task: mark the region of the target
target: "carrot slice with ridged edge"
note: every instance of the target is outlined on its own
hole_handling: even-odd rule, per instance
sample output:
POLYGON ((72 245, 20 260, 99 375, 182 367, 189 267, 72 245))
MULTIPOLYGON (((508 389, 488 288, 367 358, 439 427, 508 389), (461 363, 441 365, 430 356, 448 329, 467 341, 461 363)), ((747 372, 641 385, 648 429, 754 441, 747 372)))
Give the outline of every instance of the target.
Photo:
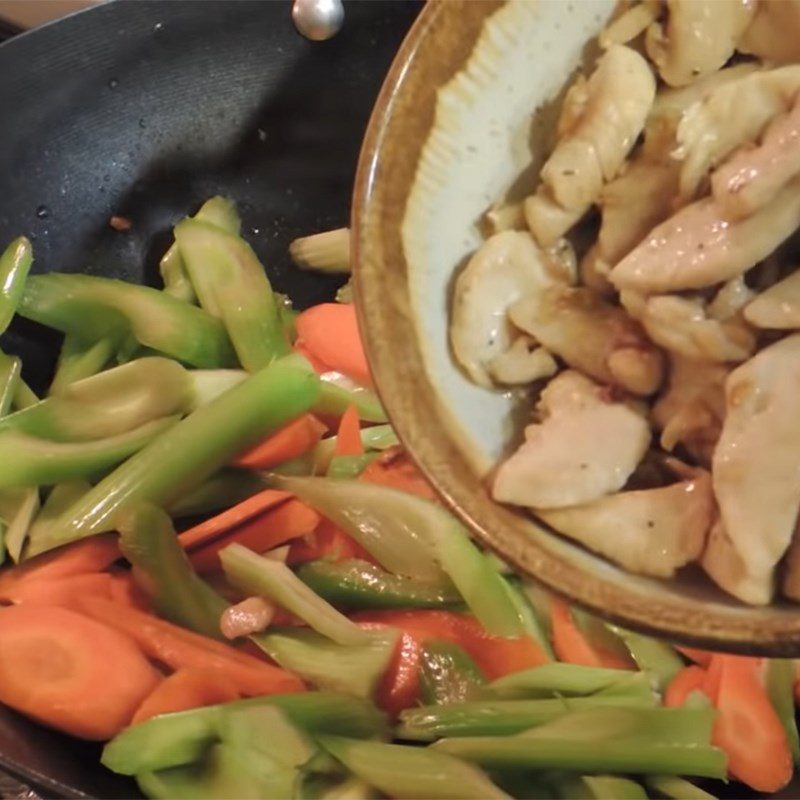
POLYGON ((232 462, 234 466, 253 469, 268 469, 308 453, 315 447, 327 430, 327 426, 311 414, 304 414, 279 430, 263 441, 240 455, 232 462))
POLYGON ((360 424, 360 420, 357 408, 351 404, 342 416, 337 433, 334 449, 335 456, 357 456, 364 454, 364 448, 361 437, 360 424))

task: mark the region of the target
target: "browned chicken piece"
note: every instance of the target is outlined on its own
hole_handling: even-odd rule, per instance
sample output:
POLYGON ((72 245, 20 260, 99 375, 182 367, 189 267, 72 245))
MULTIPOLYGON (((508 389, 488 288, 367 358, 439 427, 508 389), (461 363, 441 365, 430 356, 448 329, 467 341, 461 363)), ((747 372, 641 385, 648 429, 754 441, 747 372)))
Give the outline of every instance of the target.
POLYGON ((734 53, 737 42, 753 18, 755 4, 750 0, 667 0, 666 26, 655 23, 647 30, 646 45, 647 54, 657 66, 662 79, 671 86, 684 86, 722 67, 734 53))
POLYGON ((537 511, 537 515, 554 529, 632 572, 662 578, 672 577, 677 569, 699 558, 713 517, 714 503, 709 473, 695 469, 695 476, 665 487, 616 493, 576 507, 537 511))
POLYGON ((797 229, 800 219, 800 179, 796 178, 778 193, 775 198, 753 215, 741 220, 729 221, 724 219, 721 208, 713 198, 705 198, 685 207, 657 227, 632 251, 615 266, 611 273, 611 281, 620 290, 631 289, 644 294, 661 294, 707 287, 737 277, 766 257, 797 229))
POLYGON ((541 394, 540 407, 542 421, 528 426, 525 431, 525 441, 514 454, 501 465, 493 482, 492 493, 495 500, 537 509, 562 508, 582 504, 619 490, 626 482, 648 449, 651 436, 643 411, 627 403, 611 401, 602 387, 574 370, 567 370, 553 378, 541 394))
POLYGON ((754 213, 772 200, 782 188, 800 173, 800 97, 797 97, 789 112, 775 119, 766 130, 759 146, 742 148, 717 169, 711 176, 712 193, 726 219, 741 219, 754 213))
POLYGON ((730 369, 724 365, 689 359, 672 354, 670 358, 669 376, 667 388, 656 401, 651 412, 651 418, 656 429, 661 431, 660 444, 669 453, 681 443, 700 464, 710 466, 714 448, 719 437, 725 415, 725 399, 724 384, 730 369))
POLYGON ((657 391, 663 378, 663 358, 659 350, 652 345, 638 324, 620 307, 608 303, 587 288, 573 288, 556 285, 532 292, 511 306, 509 313, 513 323, 571 366, 601 382, 616 385, 638 395, 645 396, 657 391))
POLYGON ((555 282, 552 266, 527 232, 505 231, 490 238, 482 245, 458 276, 455 284, 450 333, 451 343, 456 358, 474 382, 487 387, 493 385, 487 368, 492 360, 507 350, 511 344, 514 332, 508 320, 507 310, 516 300, 555 282))
POLYGON ((743 319, 743 310, 756 296, 756 292, 748 286, 743 276, 739 276, 730 280, 721 286, 714 297, 708 304, 707 309, 708 315, 712 318, 723 322, 739 318, 743 319))
POLYGON ((763 329, 787 330, 800 328, 800 270, 797 270, 784 279, 776 283, 757 296, 746 306, 743 313, 745 318, 750 324, 763 329))
POLYGON ((504 385, 522 385, 553 376, 558 371, 558 365, 550 353, 544 348, 539 346, 529 337, 520 335, 505 352, 495 357, 490 363, 488 368, 493 379, 498 383, 504 385))
POLYGON ((737 589, 742 580, 730 578, 719 564, 713 565, 709 554, 707 570, 722 587, 746 602, 769 602, 774 570, 790 544, 800 506, 800 470, 797 465, 800 452, 800 427, 797 423, 797 406, 800 393, 800 334, 794 334, 767 347, 731 373, 726 382, 726 416, 712 462, 713 482, 723 528, 732 548, 746 568, 747 591, 737 589))
POLYGON ((755 55, 774 63, 790 63, 800 61, 800 37, 796 34, 800 28, 800 0, 758 0, 754 19, 740 39, 737 49, 744 53, 755 55))

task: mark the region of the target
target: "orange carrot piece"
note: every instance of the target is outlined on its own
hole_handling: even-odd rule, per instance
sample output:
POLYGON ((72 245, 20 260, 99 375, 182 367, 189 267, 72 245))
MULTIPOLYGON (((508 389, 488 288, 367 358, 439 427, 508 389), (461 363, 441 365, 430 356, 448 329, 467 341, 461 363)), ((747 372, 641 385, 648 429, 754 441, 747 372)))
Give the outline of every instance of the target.
POLYGON ((291 544, 287 560, 288 565, 299 564, 315 560, 325 559, 335 561, 339 561, 347 559, 359 559, 374 563, 372 556, 351 537, 342 531, 333 523, 323 518, 314 532, 304 537, 295 539, 291 544))
POLYGON ((18 605, 0 609, 0 701, 46 725, 85 739, 107 740, 127 725, 143 698, 151 692, 161 678, 131 638, 108 626, 69 609, 30 605, 18 605))
POLYGON ((301 350, 310 354, 317 360, 352 379, 363 386, 372 386, 372 380, 361 340, 354 306, 350 304, 324 303, 311 307, 296 317, 297 345, 301 350))
POLYGON ((758 677, 760 659, 716 654, 721 663, 718 700, 717 701, 718 714, 712 734, 712 743, 723 749, 728 756, 728 767, 730 775, 759 792, 769 793, 778 791, 788 783, 793 773, 792 756, 784 729, 758 677))
POLYGON ((269 437, 237 457, 233 462, 233 466, 255 469, 267 469, 306 454, 314 448, 327 430, 327 426, 322 423, 313 414, 304 414, 269 437))
POLYGON ((220 568, 219 551, 233 542, 237 542, 257 552, 262 553, 299 537, 310 535, 320 523, 320 517, 318 513, 297 499, 290 499, 278 507, 252 518, 228 531, 225 535, 189 552, 189 558, 196 571, 203 573, 213 571, 220 568))
POLYGON ((275 490, 264 490, 230 508, 179 534, 178 539, 182 546, 187 550, 203 545, 217 537, 224 535, 231 529, 256 516, 287 501, 292 497, 291 493, 275 490))
POLYGON ((148 598, 141 589, 140 585, 134 578, 133 571, 121 571, 111 574, 112 581, 110 589, 110 598, 113 602, 132 607, 141 611, 147 612, 151 611, 151 606, 148 598))
POLYGON ((293 351, 307 359, 316 373, 321 375, 322 374, 335 371, 331 366, 323 362, 311 352, 308 348, 304 346, 302 342, 296 342, 293 346, 293 351))
POLYGON ((339 426, 334 451, 334 455, 339 456, 354 456, 363 455, 364 449, 361 438, 360 425, 360 420, 356 406, 350 404, 342 417, 339 426))
POLYGON ((387 450, 364 469, 358 479, 367 482, 388 486, 429 500, 438 502, 438 497, 430 484, 402 447, 398 445, 387 450))
POLYGON ((554 652, 559 660, 582 666, 603 667, 617 669, 631 669, 632 665, 615 654, 607 652, 593 645, 574 621, 569 606, 561 599, 553 598, 551 605, 551 622, 554 652))
POLYGON ((111 600, 113 579, 109 573, 87 573, 49 579, 31 577, 4 591, 0 591, 0 599, 17 604, 74 608, 76 600, 83 595, 101 596, 111 600))
POLYGON ((278 693, 303 691, 305 687, 298 677, 280 668, 228 646, 186 630, 156 617, 125 606, 95 598, 84 598, 80 604, 81 610, 88 615, 127 634, 136 641, 147 656, 176 670, 182 668, 197 668, 206 669, 231 682, 242 696, 254 696, 278 693))
POLYGON ((691 665, 680 670, 669 683, 664 694, 663 705, 667 707, 679 707, 683 706, 689 694, 695 691, 704 691, 707 675, 704 669, 695 665, 691 665))
POLYGON ((121 557, 116 534, 110 533, 86 538, 46 553, 17 566, 10 567, 0 572, 0 592, 4 592, 11 587, 29 579, 39 579, 48 580, 76 575, 103 571, 121 557))
POLYGON ((708 667, 714 654, 713 652, 697 648, 693 648, 675 645, 675 648, 683 655, 691 661, 703 667, 708 667))
POLYGON ((182 668, 161 681, 141 703, 133 716, 132 724, 139 723, 158 715, 188 710, 238 700, 240 696, 235 685, 231 682, 208 670, 191 668, 182 668))
POLYGON ((721 653, 713 654, 709 661, 703 686, 703 690, 716 706, 718 700, 720 685, 722 668, 725 659, 725 655, 721 653))

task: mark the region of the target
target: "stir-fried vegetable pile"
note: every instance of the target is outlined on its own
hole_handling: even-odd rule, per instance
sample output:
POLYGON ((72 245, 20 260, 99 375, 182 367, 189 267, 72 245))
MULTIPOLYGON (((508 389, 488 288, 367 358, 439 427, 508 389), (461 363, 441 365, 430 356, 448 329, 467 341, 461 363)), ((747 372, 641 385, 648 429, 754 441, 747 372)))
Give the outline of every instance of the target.
POLYGON ((163 291, 84 275, 27 275, 32 253, 23 239, 7 250, 0 317, 6 325, 15 312, 65 332, 63 349, 48 396, 39 401, 21 380, 19 359, 4 357, 0 455, 0 517, 8 563, 0 574, 0 701, 43 723, 81 738, 105 741, 102 764, 136 780, 146 795, 169 798, 271 798, 710 797, 686 779, 740 779, 759 791, 777 790, 789 780, 800 751, 794 717, 794 664, 685 650, 618 628, 568 606, 511 573, 502 562, 478 549, 402 451, 373 391, 352 305, 331 303, 296 314, 273 292, 253 251, 238 235, 238 219, 231 203, 215 197, 175 229, 175 243, 163 259, 163 291))

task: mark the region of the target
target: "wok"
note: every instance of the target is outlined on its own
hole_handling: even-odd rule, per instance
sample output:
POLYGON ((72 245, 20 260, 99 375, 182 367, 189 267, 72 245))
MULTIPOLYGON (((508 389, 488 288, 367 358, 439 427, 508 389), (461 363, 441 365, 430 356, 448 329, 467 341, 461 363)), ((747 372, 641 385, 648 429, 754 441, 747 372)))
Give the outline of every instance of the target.
MULTIPOLYGON (((220 192, 238 201, 245 234, 263 261, 275 290, 289 294, 300 309, 331 297, 339 279, 299 272, 290 265, 286 246, 296 236, 347 224, 352 184, 361 139, 373 103, 392 58, 421 5, 415 2, 348 3, 343 30, 329 42, 309 42, 298 35, 292 23, 290 2, 143 1, 102 4, 9 40, 0 46, 0 204, 0 243, 24 233, 34 241, 35 271, 82 271, 156 284, 158 259, 169 243, 171 226, 207 197, 220 192), (111 215, 126 216, 134 224, 129 232, 117 232, 108 225, 111 215)), ((121 798, 137 795, 135 785, 104 770, 97 761, 99 748, 59 736, 0 708, 0 765, 41 787, 46 796, 121 798)), ((58 340, 35 327, 17 322, 0 343, 4 350, 22 355, 25 377, 36 389, 45 387, 54 367, 58 340)))

